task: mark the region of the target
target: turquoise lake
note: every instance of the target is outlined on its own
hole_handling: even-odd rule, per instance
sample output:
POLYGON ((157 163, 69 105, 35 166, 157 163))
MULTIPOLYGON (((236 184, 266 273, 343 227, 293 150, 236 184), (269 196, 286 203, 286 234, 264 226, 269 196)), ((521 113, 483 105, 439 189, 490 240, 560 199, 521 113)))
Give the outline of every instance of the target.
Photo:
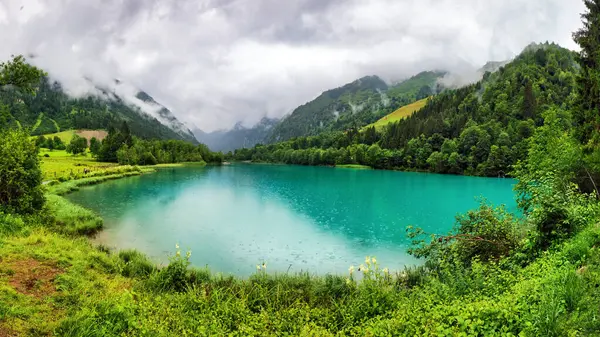
POLYGON ((453 227, 455 215, 477 207, 480 196, 497 205, 504 204, 510 211, 516 211, 513 188, 515 180, 387 171, 319 167, 237 164, 218 167, 162 169, 157 173, 111 181, 82 189, 66 197, 72 201, 95 211, 105 219, 105 228, 96 239, 108 246, 120 249, 135 248, 164 264, 174 252, 177 243, 183 251, 192 250, 191 263, 200 267, 207 266, 214 271, 243 276, 254 272, 258 263, 266 262, 268 270, 274 272, 309 271, 314 274, 347 273, 349 265, 359 265, 368 256, 376 256, 381 266, 396 270, 418 262, 406 253, 409 242, 405 234, 406 225, 420 226, 429 233, 444 234, 453 227))

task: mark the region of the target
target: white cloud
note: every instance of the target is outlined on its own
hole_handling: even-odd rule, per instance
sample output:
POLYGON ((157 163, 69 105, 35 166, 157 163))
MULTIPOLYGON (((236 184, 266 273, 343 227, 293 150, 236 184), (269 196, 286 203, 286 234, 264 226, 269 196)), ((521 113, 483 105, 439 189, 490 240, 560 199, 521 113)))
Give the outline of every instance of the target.
POLYGON ((327 89, 341 85, 362 76, 376 74, 387 80, 394 80, 433 68, 459 71, 468 68, 479 67, 488 61, 509 59, 531 42, 554 41, 568 48, 575 48, 570 34, 581 25, 579 15, 583 10, 582 0, 293 0, 286 1, 272 0, 168 0, 0 0, 0 56, 3 60, 16 53, 35 54, 33 62, 45 68, 73 94, 82 94, 90 89, 83 75, 107 86, 115 77, 143 89, 169 108, 183 121, 190 121, 206 130, 231 127, 239 120, 251 125, 263 116, 282 116, 327 89))

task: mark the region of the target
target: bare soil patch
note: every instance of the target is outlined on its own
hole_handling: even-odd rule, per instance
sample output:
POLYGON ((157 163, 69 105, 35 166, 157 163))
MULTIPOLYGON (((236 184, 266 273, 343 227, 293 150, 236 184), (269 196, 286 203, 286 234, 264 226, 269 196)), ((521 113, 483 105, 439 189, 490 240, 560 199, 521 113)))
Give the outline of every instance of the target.
POLYGON ((12 330, 8 329, 9 328, 5 328, 1 326, 0 327, 0 337, 14 337, 18 336, 18 334, 12 330))
POLYGON ((89 142, 94 136, 97 140, 101 141, 108 135, 107 131, 101 130, 77 130, 76 133, 78 136, 86 138, 89 142))
MULTIPOLYGON (((39 298, 50 296, 56 293, 56 288, 54 285, 54 281, 56 277, 64 271, 50 263, 42 263, 33 259, 28 259, 26 260, 18 260, 9 265, 9 267, 14 273, 10 276, 9 285, 22 294, 30 295, 39 298)), ((0 330, 0 337, 2 336, 0 330)))

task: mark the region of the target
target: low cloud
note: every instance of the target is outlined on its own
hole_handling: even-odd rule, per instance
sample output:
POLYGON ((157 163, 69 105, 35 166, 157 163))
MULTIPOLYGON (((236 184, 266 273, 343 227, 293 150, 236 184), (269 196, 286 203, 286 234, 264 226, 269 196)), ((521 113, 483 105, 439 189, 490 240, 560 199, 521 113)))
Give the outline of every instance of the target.
POLYGON ((276 0, 160 0, 0 0, 0 58, 5 59, 12 54, 36 55, 32 62, 44 68, 73 95, 82 95, 92 89, 86 77, 101 85, 113 85, 116 78, 144 90, 173 111, 180 120, 193 123, 207 131, 231 127, 239 120, 250 126, 264 116, 279 117, 328 89, 342 85, 362 76, 376 74, 390 82, 405 78, 424 70, 441 69, 461 74, 467 69, 477 69, 489 61, 512 58, 531 42, 553 41, 574 50, 571 33, 581 25, 579 15, 584 9, 581 0, 311 0, 280 1, 276 0))

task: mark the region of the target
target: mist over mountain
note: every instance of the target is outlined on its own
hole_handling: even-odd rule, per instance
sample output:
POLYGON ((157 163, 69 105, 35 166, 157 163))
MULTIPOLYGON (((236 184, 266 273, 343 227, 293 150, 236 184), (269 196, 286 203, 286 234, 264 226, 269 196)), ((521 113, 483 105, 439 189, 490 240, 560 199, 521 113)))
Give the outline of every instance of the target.
POLYGON ((251 148, 257 144, 266 142, 273 128, 281 120, 274 118, 263 117, 259 123, 251 127, 245 127, 239 121, 233 129, 215 131, 207 133, 198 128, 194 130, 194 134, 197 140, 206 145, 213 151, 218 151, 227 152, 242 148, 251 148))
POLYGON ((4 118, 10 124, 30 129, 33 135, 53 133, 71 129, 105 129, 121 125, 124 120, 128 124, 133 134, 141 138, 172 139, 179 139, 197 143, 191 131, 183 124, 166 108, 157 102, 145 92, 131 85, 115 79, 112 86, 97 84, 90 78, 83 79, 88 91, 75 94, 66 90, 60 82, 52 80, 48 77, 44 77, 39 84, 36 95, 28 95, 18 91, 7 88, 0 90, 0 103, 5 105, 4 118))

